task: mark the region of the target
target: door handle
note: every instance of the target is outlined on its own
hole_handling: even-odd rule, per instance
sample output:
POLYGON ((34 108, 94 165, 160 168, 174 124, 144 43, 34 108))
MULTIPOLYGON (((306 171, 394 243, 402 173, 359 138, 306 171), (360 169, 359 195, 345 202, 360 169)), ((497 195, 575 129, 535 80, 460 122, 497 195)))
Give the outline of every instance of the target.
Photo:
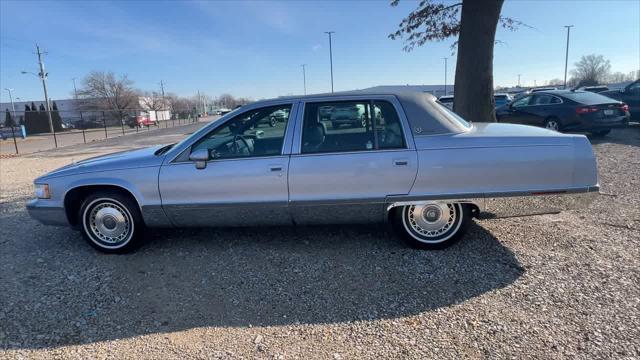
POLYGON ((269 167, 270 171, 275 172, 281 172, 282 170, 282 166, 271 166, 269 167))
POLYGON ((396 159, 398 160, 394 160, 394 165, 399 166, 407 166, 408 164, 408 160, 404 159, 396 159))

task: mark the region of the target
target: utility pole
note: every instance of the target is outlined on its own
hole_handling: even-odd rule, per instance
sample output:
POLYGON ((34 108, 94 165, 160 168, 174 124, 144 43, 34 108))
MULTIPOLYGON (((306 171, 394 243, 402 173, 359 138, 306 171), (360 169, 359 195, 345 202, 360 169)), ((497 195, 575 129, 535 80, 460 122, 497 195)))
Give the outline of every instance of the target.
POLYGON ((517 87, 520 88, 521 84, 520 82, 521 74, 518 74, 518 83, 517 87))
POLYGON ((328 34, 329 38, 330 55, 330 59, 331 79, 331 90, 332 94, 334 92, 333 75, 332 53, 332 34, 336 32, 333 31, 327 31, 324 33, 328 34))
POLYGON ((162 79, 160 82, 161 90, 161 95, 164 103, 165 94, 164 89, 164 84, 162 79))
POLYGON ((306 64, 302 64, 303 79, 303 83, 304 95, 306 95, 306 64))
POLYGON ((568 57, 569 44, 570 32, 570 28, 574 26, 575 25, 569 25, 567 26, 563 26, 567 29, 566 44, 566 48, 565 63, 564 82, 564 89, 566 89, 567 83, 567 77, 568 57))
POLYGON ((444 95, 446 95, 448 94, 447 89, 447 57, 442 58, 444 59, 445 68, 444 75, 444 95))
MULTIPOLYGON (((39 75, 42 81, 45 99, 46 107, 50 130, 51 133, 54 133, 54 129, 52 119, 51 112, 51 108, 48 95, 46 81, 48 75, 45 71, 44 62, 43 64, 42 58, 43 52, 42 54, 39 47, 36 43, 36 47, 40 71, 39 75)), ((56 142, 56 148, 57 146, 57 140, 56 142)), ((54 139, 55 141, 55 136, 54 139)))

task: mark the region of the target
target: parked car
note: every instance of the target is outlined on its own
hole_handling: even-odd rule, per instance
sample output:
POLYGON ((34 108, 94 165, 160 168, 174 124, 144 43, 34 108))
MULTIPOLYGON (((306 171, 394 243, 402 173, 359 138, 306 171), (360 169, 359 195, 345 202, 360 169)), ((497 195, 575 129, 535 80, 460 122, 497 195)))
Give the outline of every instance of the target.
POLYGON ((538 126, 557 131, 585 131, 597 136, 603 136, 609 133, 612 128, 624 127, 628 125, 629 117, 629 107, 624 103, 593 92, 574 90, 555 90, 530 94, 497 109, 496 116, 498 122, 502 122, 538 126))
POLYGON ((605 85, 599 85, 597 86, 584 86, 577 89, 578 90, 593 92, 598 93, 609 90, 609 88, 605 85))
POLYGON ((333 128, 338 128, 341 126, 346 125, 350 127, 366 127, 365 110, 365 106, 361 104, 350 105, 334 106, 331 112, 330 117, 330 121, 333 128))
POLYGON ((356 91, 352 92, 275 99, 256 102, 207 125, 178 143, 107 155, 73 163, 35 179, 35 199, 26 204, 29 214, 44 224, 71 225, 79 229, 86 241, 100 251, 117 253, 129 251, 140 245, 146 228, 153 227, 288 225, 391 222, 398 233, 410 246, 423 249, 435 249, 450 245, 463 235, 473 217, 498 217, 540 214, 585 206, 599 190, 596 162, 591 144, 584 135, 565 134, 528 126, 493 123, 469 123, 439 103, 432 95, 421 93, 356 91), (327 129, 319 118, 320 109, 333 109, 331 114, 356 107, 363 108, 366 114, 376 114, 373 121, 366 115, 367 127, 327 129), (257 121, 279 109, 291 114, 282 125, 268 130, 251 130, 257 121))
POLYGON ((495 107, 497 108, 501 106, 505 105, 511 102, 514 99, 508 94, 496 93, 498 94, 494 94, 495 107))
POLYGON ((438 98, 438 100, 441 104, 445 106, 451 110, 453 110, 454 95, 445 95, 438 98))
POLYGON ((225 108, 221 108, 214 111, 215 115, 224 115, 232 111, 233 110, 225 108))
POLYGON ((128 116, 125 121, 125 124, 129 126, 131 128, 139 127, 141 128, 147 126, 157 126, 159 122, 152 120, 151 120, 149 115, 143 115, 145 114, 142 115, 128 116))
POLYGON ((600 94, 623 102, 627 104, 629 108, 631 114, 631 118, 635 121, 640 121, 640 79, 631 83, 624 88, 619 90, 610 90, 601 92, 600 94))
POLYGON ((74 129, 76 128, 75 124, 74 124, 70 122, 62 122, 61 124, 61 128, 65 130, 69 130, 74 129))
POLYGON ((528 93, 532 93, 544 91, 548 91, 557 90, 557 88, 555 87, 540 87, 536 88, 532 88, 528 90, 528 93))
MULTIPOLYGON (((494 95, 495 107, 497 108, 503 105, 507 104, 514 99, 508 94, 498 93, 494 95)), ((452 110, 453 110, 453 106, 454 96, 452 95, 445 95, 438 99, 443 105, 452 110)))
POLYGON ((102 120, 102 119, 93 118, 90 118, 86 119, 82 119, 76 122, 76 127, 79 129, 89 129, 100 128, 105 126, 103 121, 102 120))

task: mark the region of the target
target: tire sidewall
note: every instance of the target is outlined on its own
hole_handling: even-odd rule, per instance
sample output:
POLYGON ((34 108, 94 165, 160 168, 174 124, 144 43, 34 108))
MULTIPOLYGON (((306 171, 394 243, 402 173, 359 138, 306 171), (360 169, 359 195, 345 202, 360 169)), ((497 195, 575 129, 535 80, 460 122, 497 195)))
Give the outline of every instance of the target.
POLYGON ((144 235, 144 224, 139 210, 137 204, 128 197, 117 192, 105 191, 100 191, 87 196, 80 207, 79 214, 79 227, 84 239, 94 248, 105 253, 127 253, 139 247, 144 235), (123 208, 130 217, 131 221, 132 232, 127 241, 116 246, 109 246, 96 239, 92 233, 88 228, 87 219, 90 210, 101 203, 107 201, 115 203, 123 208))
POLYGON ((450 246, 459 240, 465 233, 471 220, 471 211, 470 207, 463 204, 455 203, 454 206, 456 210, 456 222, 450 231, 448 231, 436 239, 437 242, 428 242, 413 230, 407 222, 407 213, 410 206, 404 206, 393 209, 392 219, 393 227, 395 231, 405 243, 414 248, 432 250, 439 249, 443 249, 450 246))

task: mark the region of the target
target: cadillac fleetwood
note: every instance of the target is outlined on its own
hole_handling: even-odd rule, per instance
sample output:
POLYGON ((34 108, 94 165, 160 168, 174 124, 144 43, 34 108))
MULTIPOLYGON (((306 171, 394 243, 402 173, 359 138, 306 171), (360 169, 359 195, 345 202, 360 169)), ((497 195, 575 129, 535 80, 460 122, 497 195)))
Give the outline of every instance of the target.
POLYGON ((423 249, 437 249, 451 245, 463 235, 472 218, 518 216, 553 213, 587 206, 599 190, 596 162, 590 142, 584 135, 562 134, 551 130, 522 125, 495 123, 469 123, 440 103, 432 95, 421 93, 356 91, 332 94, 279 98, 249 104, 207 125, 178 143, 101 156, 73 163, 35 179, 35 199, 26 204, 30 215, 44 224, 74 226, 91 246, 103 252, 120 253, 133 250, 143 242, 145 229, 155 227, 205 227, 264 225, 292 225, 389 222, 410 246, 423 249), (332 112, 345 108, 357 108, 363 111, 345 112, 358 118, 348 120, 362 125, 345 127, 331 126, 332 112), (284 119, 268 127, 257 127, 275 114, 288 114, 284 119))

